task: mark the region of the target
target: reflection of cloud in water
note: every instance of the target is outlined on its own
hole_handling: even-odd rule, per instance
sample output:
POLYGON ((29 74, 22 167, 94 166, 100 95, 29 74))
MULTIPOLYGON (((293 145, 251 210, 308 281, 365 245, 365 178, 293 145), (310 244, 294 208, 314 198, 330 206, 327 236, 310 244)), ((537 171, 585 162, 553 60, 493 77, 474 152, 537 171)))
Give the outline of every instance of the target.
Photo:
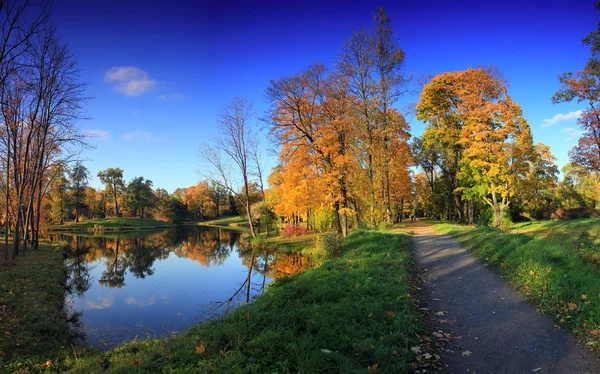
POLYGON ((124 300, 127 304, 132 305, 134 305, 140 307, 145 307, 153 305, 157 302, 156 297, 152 296, 150 297, 146 300, 139 300, 132 296, 129 297, 128 297, 124 300))
POLYGON ((111 307, 114 301, 115 300, 111 297, 101 296, 94 300, 90 300, 85 302, 85 306, 84 309, 103 309, 111 307))

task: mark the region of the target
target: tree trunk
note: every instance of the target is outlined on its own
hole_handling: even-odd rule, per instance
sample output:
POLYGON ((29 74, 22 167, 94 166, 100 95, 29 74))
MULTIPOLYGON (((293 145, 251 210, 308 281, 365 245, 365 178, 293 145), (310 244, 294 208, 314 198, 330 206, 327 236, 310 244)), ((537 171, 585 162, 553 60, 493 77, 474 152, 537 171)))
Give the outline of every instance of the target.
POLYGON ((8 247, 9 227, 9 206, 10 184, 10 144, 11 143, 7 142, 7 162, 5 188, 6 197, 5 202, 5 238, 4 259, 5 263, 8 263, 8 255, 9 251, 8 247))
POLYGON ((335 202, 333 206, 335 219, 336 230, 338 234, 342 234, 343 233, 341 220, 339 210, 339 202, 335 202))
POLYGON ((473 200, 471 199, 469 199, 467 203, 468 211, 469 226, 474 224, 474 219, 473 204, 473 200))

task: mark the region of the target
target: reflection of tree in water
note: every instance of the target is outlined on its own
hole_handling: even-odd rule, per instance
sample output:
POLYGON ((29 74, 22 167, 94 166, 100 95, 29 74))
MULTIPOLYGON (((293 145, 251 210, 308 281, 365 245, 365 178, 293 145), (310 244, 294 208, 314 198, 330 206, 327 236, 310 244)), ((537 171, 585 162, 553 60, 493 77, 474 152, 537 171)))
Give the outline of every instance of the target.
POLYGON ((309 268, 310 266, 310 257, 301 255, 296 255, 278 254, 269 269, 269 276, 274 279, 277 279, 282 277, 289 276, 296 274, 309 268))
POLYGON ((128 269, 134 277, 143 278, 153 275, 153 266, 156 260, 166 259, 172 251, 179 257, 192 259, 206 266, 223 264, 235 247, 235 243, 239 238, 239 234, 223 230, 207 229, 197 227, 192 230, 186 229, 167 230, 163 232, 134 237, 118 237, 72 236, 52 236, 53 239, 68 240, 71 248, 81 248, 69 254, 75 270, 85 279, 85 272, 90 270, 82 266, 102 258, 106 267, 99 281, 103 285, 109 287, 123 287, 128 269))
POLYGON ((201 264, 206 267, 213 265, 222 265, 229 256, 234 248, 239 235, 235 233, 226 231, 219 229, 211 229, 207 230, 201 227, 197 227, 192 230, 187 232, 187 237, 178 247, 173 250, 178 257, 185 257, 197 261, 201 264))
POLYGON ((132 248, 126 252, 127 261, 129 265, 129 269, 136 278, 145 278, 146 276, 150 276, 154 274, 152 267, 157 257, 157 248, 145 237, 138 238, 134 238, 132 248))
POLYGON ((127 264, 126 260, 123 255, 119 251, 120 238, 115 239, 115 246, 113 258, 107 257, 105 262, 106 270, 102 274, 101 278, 99 281, 100 284, 112 288, 116 287, 120 288, 125 285, 124 283, 125 273, 127 268, 127 264))
POLYGON ((75 246, 71 245, 67 246, 67 253, 69 257, 67 265, 67 287, 70 293, 75 293, 81 297, 91 286, 92 279, 90 273, 90 267, 88 263, 85 259, 85 256, 89 251, 91 247, 84 244, 81 238, 75 238, 75 246))
POLYGON ((237 244, 239 254, 242 259, 242 264, 248 268, 246 275, 240 286, 233 290, 232 295, 227 299, 210 303, 200 316, 202 318, 211 317, 238 307, 242 304, 250 302, 253 295, 257 295, 263 293, 266 287, 268 277, 274 279, 280 277, 292 275, 309 268, 309 261, 308 257, 302 256, 293 256, 281 254, 275 254, 267 248, 263 251, 259 251, 251 246, 248 242, 240 242, 237 244))

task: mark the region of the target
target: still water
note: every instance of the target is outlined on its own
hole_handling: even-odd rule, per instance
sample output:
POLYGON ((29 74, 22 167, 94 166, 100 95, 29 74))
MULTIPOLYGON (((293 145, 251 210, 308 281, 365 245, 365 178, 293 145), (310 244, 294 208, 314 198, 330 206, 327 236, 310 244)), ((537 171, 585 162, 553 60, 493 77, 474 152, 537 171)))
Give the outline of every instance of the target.
POLYGON ((68 244, 68 289, 66 304, 70 312, 79 314, 79 330, 86 342, 100 349, 109 349, 130 340, 165 336, 179 333, 193 324, 221 314, 251 300, 264 291, 266 285, 276 278, 293 274, 308 267, 308 258, 266 252, 254 254, 238 232, 218 228, 198 227, 177 227, 158 232, 146 233, 125 233, 102 235, 75 235, 63 234, 51 236, 51 240, 65 240, 68 244))

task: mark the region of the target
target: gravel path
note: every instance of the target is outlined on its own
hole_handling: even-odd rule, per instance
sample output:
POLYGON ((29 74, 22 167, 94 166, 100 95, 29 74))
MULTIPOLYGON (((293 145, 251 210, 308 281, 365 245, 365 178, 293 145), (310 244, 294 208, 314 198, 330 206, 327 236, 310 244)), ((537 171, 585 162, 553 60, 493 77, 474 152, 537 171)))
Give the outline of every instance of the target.
POLYGON ((578 345, 574 337, 556 328, 550 319, 537 313, 534 307, 526 303, 520 295, 452 238, 438 233, 432 226, 416 222, 412 227, 417 262, 423 273, 423 296, 432 316, 434 328, 450 334, 450 342, 441 358, 449 373, 600 373, 600 366, 597 357, 578 345))

